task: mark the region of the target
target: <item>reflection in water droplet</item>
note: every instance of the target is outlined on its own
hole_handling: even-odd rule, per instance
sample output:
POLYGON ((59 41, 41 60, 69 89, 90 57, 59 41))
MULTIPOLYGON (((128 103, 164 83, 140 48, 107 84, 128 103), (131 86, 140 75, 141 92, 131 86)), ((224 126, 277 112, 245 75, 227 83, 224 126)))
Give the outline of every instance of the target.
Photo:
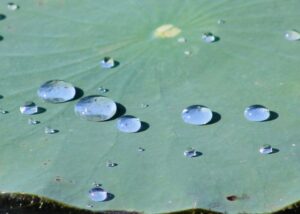
POLYGON ((127 115, 120 117, 117 122, 117 128, 122 132, 131 133, 139 131, 141 127, 141 123, 140 119, 134 117, 132 116, 127 115))
POLYGON ((103 94, 108 92, 110 90, 108 89, 103 87, 99 87, 98 90, 99 93, 103 94))
POLYGON ((41 123, 39 121, 32 119, 34 118, 29 118, 28 120, 28 124, 31 125, 35 125, 41 123))
POLYGON ((272 145, 266 144, 262 146, 259 150, 260 153, 263 154, 269 154, 273 152, 273 148, 270 146, 272 145))
POLYGON ((107 161, 106 164, 107 167, 113 167, 117 166, 117 164, 111 161, 107 161))
POLYGON ((17 4, 13 3, 8 3, 7 6, 8 9, 12 11, 14 11, 20 8, 19 7, 17 4))
POLYGON ((20 112, 23 114, 30 115, 34 114, 38 112, 38 108, 36 104, 35 103, 31 101, 28 101, 26 102, 22 105, 20 107, 20 112))
POLYGON ((204 33, 201 38, 202 38, 202 40, 206 43, 212 43, 216 41, 216 37, 211 33, 204 33))
POLYGON ((213 115, 211 110, 209 108, 199 105, 193 105, 186 108, 182 111, 182 118, 185 123, 196 125, 203 125, 209 123, 211 120, 213 115))
POLYGON ((294 30, 288 30, 290 31, 286 31, 285 34, 285 39, 289 41, 296 41, 300 39, 300 33, 294 30))
POLYGON ((244 115, 247 120, 252 121, 259 122, 267 120, 270 116, 270 110, 265 107, 261 105, 254 105, 247 107, 244 112, 244 115))
POLYGON ((87 120, 94 121, 104 121, 112 118, 115 114, 117 110, 117 106, 115 102, 112 100, 106 97, 98 96, 88 96, 81 99, 76 103, 75 108, 75 113, 80 117, 87 120))
POLYGON ((187 41, 187 39, 183 37, 181 37, 177 39, 177 42, 180 43, 186 43, 187 41))
POLYGON ((58 131, 50 127, 45 127, 44 132, 46 134, 53 134, 57 132, 58 131))
POLYGON ((101 202, 101 201, 105 201, 107 198, 107 192, 101 188, 99 187, 95 187, 89 190, 89 196, 92 201, 101 202))
POLYGON ((60 80, 50 80, 41 85, 37 92, 39 97, 44 100, 48 102, 54 103, 58 103, 65 102, 71 100, 75 97, 76 91, 76 90, 73 85, 67 82, 60 80))
POLYGON ((185 156, 190 158, 198 156, 197 155, 197 151, 195 149, 191 148, 187 148, 184 152, 184 156, 185 156))
POLYGON ((113 68, 115 66, 115 62, 113 58, 109 57, 104 57, 104 58, 100 63, 101 67, 104 68, 113 68))

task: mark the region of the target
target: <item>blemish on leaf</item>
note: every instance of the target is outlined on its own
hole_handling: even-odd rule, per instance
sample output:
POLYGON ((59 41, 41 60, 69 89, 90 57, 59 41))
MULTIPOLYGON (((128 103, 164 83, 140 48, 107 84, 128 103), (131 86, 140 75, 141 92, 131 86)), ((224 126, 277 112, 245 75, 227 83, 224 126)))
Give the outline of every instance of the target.
POLYGON ((181 29, 177 28, 178 27, 171 25, 173 24, 166 24, 164 25, 163 25, 157 28, 156 29, 154 32, 154 36, 157 38, 172 38, 178 35, 179 33, 180 35, 181 29))

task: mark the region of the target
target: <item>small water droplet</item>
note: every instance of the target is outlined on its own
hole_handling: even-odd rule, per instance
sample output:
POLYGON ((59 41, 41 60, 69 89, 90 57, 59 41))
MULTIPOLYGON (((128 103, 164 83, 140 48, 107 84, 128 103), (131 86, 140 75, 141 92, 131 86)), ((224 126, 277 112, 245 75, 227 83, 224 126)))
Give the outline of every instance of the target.
POLYGON ((187 39, 183 37, 181 37, 177 39, 177 42, 180 43, 186 43, 187 41, 187 39))
POLYGON ((93 205, 91 204, 87 204, 88 209, 89 208, 93 208, 93 205))
POLYGON ((105 201, 107 198, 108 193, 106 191, 99 187, 95 187, 91 189, 90 189, 88 193, 89 193, 89 196, 92 201, 101 202, 101 201, 105 201))
POLYGON ((126 115, 121 117, 120 117, 117 122, 117 127, 119 131, 129 133, 133 133, 139 131, 141 127, 141 122, 139 118, 136 118, 132 116, 126 115))
POLYGON ((226 23, 225 20, 219 19, 217 22, 217 24, 225 24, 226 23))
POLYGON ((37 92, 39 97, 45 101, 53 103, 58 103, 65 102, 71 100, 75 97, 76 91, 75 87, 71 84, 67 82, 60 80, 50 80, 41 85, 37 92))
POLYGON ((38 112, 38 107, 35 103, 31 101, 28 101, 26 102, 22 105, 20 107, 20 111, 21 113, 26 115, 30 115, 34 114, 38 112))
POLYGON ((259 150, 260 153, 263 154, 269 154, 273 152, 273 148, 270 146, 272 145, 266 144, 262 146, 259 150))
POLYGON ((112 118, 115 114, 117 110, 117 106, 115 102, 112 100, 106 97, 98 96, 88 96, 81 99, 76 103, 75 108, 75 113, 80 117, 87 120, 94 121, 104 121, 112 118))
POLYGON ((103 94, 108 92, 110 90, 108 89, 103 87, 99 87, 98 89, 99 93, 103 94))
POLYGON ((191 56, 192 55, 191 51, 185 50, 184 53, 186 56, 191 56))
POLYGON ((143 103, 139 105, 141 106, 140 107, 144 109, 149 107, 149 105, 144 103, 143 103))
POLYGON ((138 149, 139 152, 144 152, 146 150, 144 148, 140 147, 138 149))
POLYGON ((0 108, 0 113, 3 114, 7 114, 9 112, 5 110, 4 109, 0 108))
POLYGON ((184 152, 184 156, 191 158, 194 157, 198 156, 198 153, 195 149, 191 148, 187 148, 184 152))
POLYGON ((261 105, 254 105, 247 107, 244 112, 244 115, 247 120, 252 121, 259 122, 267 120, 270 116, 270 110, 265 107, 261 105))
POLYGON ((109 57, 104 57, 104 58, 100 63, 101 67, 104 68, 113 68, 115 66, 115 62, 113 58, 109 57))
POLYGON ((12 11, 14 11, 20 8, 19 7, 17 4, 13 3, 8 3, 7 6, 8 9, 12 11))
POLYGON ((28 120, 28 124, 31 125, 35 125, 40 123, 40 122, 32 118, 29 118, 28 120))
POLYGON ((50 127, 45 127, 44 131, 46 135, 47 134, 54 134, 58 132, 58 131, 50 127))
POLYGON ((107 167, 113 167, 117 166, 117 164, 111 161, 107 161, 106 164, 107 167))
POLYGON ((202 40, 206 43, 212 43, 216 41, 216 37, 211 33, 204 33, 201 38, 202 38, 202 40))
POLYGON ((300 39, 300 33, 294 30, 289 30, 285 32, 285 39, 289 41, 296 41, 300 39))
POLYGON ((198 125, 203 125, 209 123, 211 120, 213 115, 211 110, 209 108, 199 105, 193 105, 188 107, 183 110, 181 115, 184 122, 189 124, 198 125))

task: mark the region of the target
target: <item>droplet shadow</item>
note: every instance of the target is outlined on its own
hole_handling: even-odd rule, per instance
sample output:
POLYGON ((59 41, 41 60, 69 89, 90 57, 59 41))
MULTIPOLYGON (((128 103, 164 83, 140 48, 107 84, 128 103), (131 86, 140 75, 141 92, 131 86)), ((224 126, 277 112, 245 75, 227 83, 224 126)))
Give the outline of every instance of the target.
POLYGON ((205 125, 211 125, 216 123, 220 121, 221 119, 221 115, 220 114, 216 112, 212 112, 212 118, 210 122, 205 125))
POLYGON ((117 103, 116 102, 117 107, 117 111, 115 115, 110 119, 108 121, 114 120, 122 116, 126 113, 126 109, 125 106, 121 105, 123 104, 117 103))
POLYGON ((274 120, 278 118, 279 116, 279 114, 278 113, 274 111, 270 111, 270 117, 266 120, 261 122, 266 122, 274 120))
POLYGON ((4 37, 0 35, 0 41, 4 40, 4 37))
POLYGON ((105 202, 113 200, 115 198, 114 194, 110 193, 107 193, 107 198, 103 201, 105 202))
POLYGON ((193 158, 198 157, 203 155, 203 153, 198 151, 196 151, 196 155, 191 158, 193 158))
POLYGON ((46 109, 42 107, 38 107, 38 109, 37 113, 34 114, 39 114, 43 113, 47 111, 46 109))
POLYGON ((272 152, 269 154, 274 154, 279 152, 280 150, 276 148, 272 148, 272 152))
POLYGON ((141 127, 138 132, 139 133, 145 131, 150 128, 150 126, 147 122, 141 121, 141 127))
POLYGON ((214 39, 213 43, 218 42, 222 39, 219 38, 221 37, 215 36, 215 41, 214 39))
POLYGON ((6 19, 6 15, 2 14, 0 14, 0 21, 6 19))
POLYGON ((0 95, 0 99, 3 99, 5 97, 2 95, 0 95))
POLYGON ((76 100, 81 98, 82 96, 83 98, 84 92, 81 88, 75 87, 75 95, 73 99, 69 101, 71 101, 76 100))
POLYGON ((119 66, 120 64, 120 62, 115 60, 114 61, 114 66, 110 68, 115 68, 119 66))

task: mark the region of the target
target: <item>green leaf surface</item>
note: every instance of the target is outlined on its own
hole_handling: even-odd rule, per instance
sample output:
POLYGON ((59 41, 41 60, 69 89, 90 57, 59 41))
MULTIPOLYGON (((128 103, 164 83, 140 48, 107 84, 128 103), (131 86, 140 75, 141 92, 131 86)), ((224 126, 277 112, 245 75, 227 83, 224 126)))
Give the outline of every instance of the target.
POLYGON ((224 0, 146 0, 109 0, 35 0, 29 1, 15 0, 20 7, 17 11, 8 11, 5 0, 0 3, 0 12, 7 17, 0 21, 2 40, 0 44, 0 93, 3 97, 0 101, 0 107, 10 112, 0 116, 1 149, 0 162, 0 189, 4 192, 22 192, 42 195, 81 208, 87 208, 87 204, 93 204, 95 210, 131 210, 149 213, 167 212, 193 208, 200 208, 231 213, 245 212, 258 213, 274 211, 299 200, 300 153, 299 132, 300 113, 299 86, 299 42, 290 42, 284 39, 284 32, 293 29, 300 30, 299 0, 256 0, 246 1, 224 0), (52 79, 60 79, 70 82, 84 91, 84 96, 98 93, 96 88, 103 86, 110 90, 106 95, 125 107, 127 114, 136 116, 150 125, 148 129, 134 134, 121 133, 116 128, 116 119, 105 122, 91 122, 82 120, 73 113, 76 100, 60 104, 45 103, 37 97, 36 91, 42 83, 52 79), (183 123, 180 115, 183 108, 193 104, 203 104, 222 116, 219 121, 204 126, 194 126, 183 123), (275 120, 259 123, 248 122, 243 116, 244 108, 252 104, 263 104, 279 115, 275 120), (20 114, 18 107, 30 99, 47 111, 32 117, 42 122, 35 126, 27 125, 28 117, 20 114), (114 198, 106 202, 94 203, 87 196, 93 182, 101 183, 103 188, 113 194, 114 198), (171 24, 182 31, 178 36, 171 38, 154 38, 153 31, 164 24, 171 24), (120 62, 119 66, 106 70, 99 67, 99 61, 106 56, 111 56, 120 62), (267 142, 280 151, 266 156, 259 155, 258 148, 267 142), (212 32, 221 39, 209 45, 200 40, 203 32, 212 32), (202 152, 201 156, 190 159, 184 157, 183 152, 188 147, 193 147, 202 152), (55 135, 44 135, 44 126, 50 126, 60 131, 55 135), (116 168, 105 167, 109 159, 119 164, 116 168), (237 201, 229 201, 225 198, 231 195, 239 196, 237 201), (182 36, 187 39, 187 43, 178 43, 176 39, 182 36), (226 20, 224 24, 217 24, 218 19, 226 20), (138 147, 146 148, 145 152, 138 152, 138 147), (149 108, 141 108, 141 104, 149 104, 149 108), (183 51, 190 51, 191 55, 186 56, 183 51))

